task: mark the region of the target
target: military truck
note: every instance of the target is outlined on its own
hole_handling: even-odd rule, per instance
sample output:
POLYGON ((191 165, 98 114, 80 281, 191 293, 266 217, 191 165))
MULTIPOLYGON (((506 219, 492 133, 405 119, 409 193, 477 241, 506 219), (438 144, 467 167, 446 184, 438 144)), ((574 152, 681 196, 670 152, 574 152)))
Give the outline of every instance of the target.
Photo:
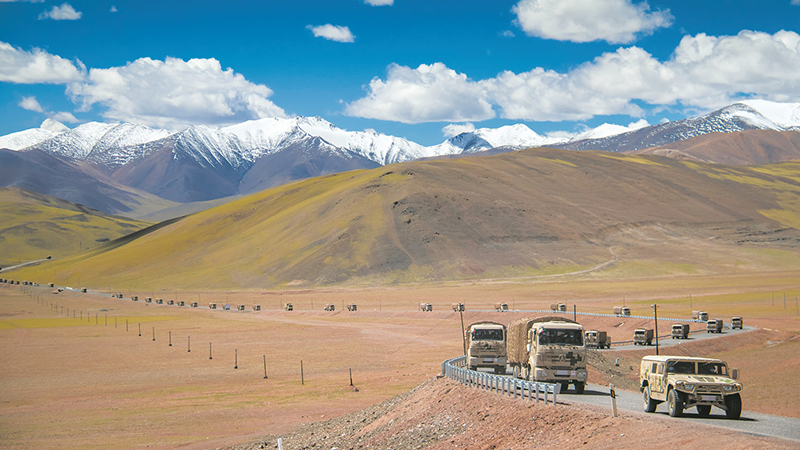
POLYGON ((704 321, 708 321, 708 313, 704 311, 692 311, 692 319, 697 320, 704 321))
POLYGON ((243 304, 239 304, 238 307, 238 311, 245 311, 245 305, 243 304))
POLYGON ((643 402, 644 412, 654 413, 659 403, 667 401, 670 416, 679 417, 685 409, 695 407, 699 416, 708 416, 713 406, 724 410, 728 419, 737 419, 741 416, 742 405, 740 393, 743 387, 741 383, 736 381, 738 377, 738 369, 729 370, 727 364, 721 360, 708 358, 672 356, 660 355, 662 356, 646 356, 641 360, 639 382, 640 390, 643 394, 643 402))
POLYGON ((261 311, 261 306, 259 305, 254 305, 253 307, 253 311, 261 311))
POLYGON ((327 304, 324 308, 325 311, 335 311, 335 305, 333 304, 327 304))
POLYGON ((586 351, 583 326, 576 322, 557 315, 535 318, 522 318, 508 325, 507 357, 515 377, 535 381, 560 383, 562 393, 572 383, 577 394, 583 393, 587 380, 586 351))
POLYGON ((630 316, 631 312, 629 307, 619 306, 615 306, 613 309, 613 313, 618 316, 630 316))
POLYGON ((671 335, 672 339, 687 339, 689 334, 690 328, 689 324, 672 324, 671 335))
POLYGON ((284 310, 287 311, 293 311, 293 304, 291 303, 286 303, 284 306, 284 310))
POLYGON ((350 311, 357 311, 357 305, 355 304, 348 304, 347 306, 347 310, 350 311))
POLYGON ((611 340, 606 331, 589 330, 585 332, 585 340, 587 348, 596 348, 598 349, 609 348, 611 344, 611 340))
POLYGON ((733 316, 731 322, 731 329, 743 329, 743 320, 741 316, 733 316))
POLYGON ((496 374, 506 374, 506 340, 507 334, 505 326, 499 323, 486 321, 482 321, 471 324, 465 332, 465 338, 467 342, 467 362, 470 370, 476 370, 481 367, 488 367, 493 369, 496 374))
POLYGON ((496 303, 495 306, 495 310, 499 312, 506 312, 508 311, 508 307, 507 303, 496 303))
POLYGON ((723 325, 723 319, 712 319, 707 321, 707 333, 722 333, 723 325))
POLYGON ((454 312, 461 312, 465 311, 465 305, 462 303, 453 303, 452 306, 454 312))
POLYGON ((651 345, 654 335, 653 329, 638 328, 634 330, 634 336, 633 340, 635 345, 647 345, 647 346, 651 345))
POLYGON ((432 311, 432 304, 426 303, 420 303, 420 310, 423 311, 432 311))

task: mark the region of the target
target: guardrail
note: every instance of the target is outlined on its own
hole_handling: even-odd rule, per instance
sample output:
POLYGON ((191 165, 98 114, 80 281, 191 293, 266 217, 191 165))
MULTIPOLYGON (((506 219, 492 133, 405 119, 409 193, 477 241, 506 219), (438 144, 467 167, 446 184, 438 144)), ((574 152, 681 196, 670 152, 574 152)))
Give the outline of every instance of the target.
POLYGON ((501 394, 537 402, 540 401, 540 394, 543 394, 544 404, 548 403, 548 397, 552 399, 552 404, 557 403, 557 396, 560 392, 561 385, 557 384, 536 382, 470 370, 464 367, 466 359, 465 355, 447 360, 442 363, 442 374, 447 377, 466 385, 485 390, 494 391, 501 394))

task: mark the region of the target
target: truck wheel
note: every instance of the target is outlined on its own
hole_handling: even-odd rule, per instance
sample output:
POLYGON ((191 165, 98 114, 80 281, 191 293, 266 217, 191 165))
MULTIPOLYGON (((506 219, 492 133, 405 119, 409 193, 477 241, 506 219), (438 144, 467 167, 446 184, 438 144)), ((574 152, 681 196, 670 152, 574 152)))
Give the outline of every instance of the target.
POLYGON ((561 382, 560 385, 560 393, 566 393, 568 389, 569 384, 565 382, 561 382))
POLYGON ((726 411, 726 417, 729 419, 739 419, 741 415, 742 404, 740 394, 735 394, 726 397, 725 400, 726 405, 728 408, 726 411))
POLYGON ((574 385, 576 394, 583 394, 585 389, 585 383, 583 382, 575 382, 574 385))
POLYGON ((711 405, 698 405, 697 407, 696 405, 697 413, 702 417, 707 417, 710 413, 711 409, 711 405))
POLYGON ((496 366, 494 370, 495 374, 500 374, 504 375, 506 374, 506 370, 505 366, 496 366))
POLYGON ((672 417, 680 417, 683 411, 683 402, 681 397, 679 393, 673 389, 670 389, 667 396, 668 408, 669 415, 672 417))
POLYGON ((643 392, 643 401, 644 411, 648 413, 654 413, 657 407, 657 402, 653 401, 650 395, 650 391, 649 386, 646 386, 643 392))
POLYGON ((515 378, 520 378, 520 370, 519 366, 515 365, 512 368, 512 376, 515 378))

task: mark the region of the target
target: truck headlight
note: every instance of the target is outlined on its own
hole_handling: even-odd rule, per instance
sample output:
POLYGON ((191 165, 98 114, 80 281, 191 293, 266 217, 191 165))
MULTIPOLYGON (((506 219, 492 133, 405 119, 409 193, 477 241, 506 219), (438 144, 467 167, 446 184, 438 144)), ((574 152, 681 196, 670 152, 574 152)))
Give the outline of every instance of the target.
POLYGON ((722 386, 724 391, 727 392, 737 392, 741 390, 742 386, 740 383, 734 383, 732 384, 726 384, 722 386))
POLYGON ((680 380, 676 382, 676 387, 680 389, 689 391, 693 391, 695 387, 695 383, 687 383, 682 380, 680 380))

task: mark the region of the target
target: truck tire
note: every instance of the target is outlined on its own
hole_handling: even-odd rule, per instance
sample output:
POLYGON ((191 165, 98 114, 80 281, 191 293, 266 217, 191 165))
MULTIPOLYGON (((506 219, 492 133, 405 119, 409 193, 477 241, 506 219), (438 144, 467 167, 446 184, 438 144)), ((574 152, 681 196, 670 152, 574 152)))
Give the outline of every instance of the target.
POLYGON ((506 367, 504 366, 496 366, 494 369, 494 373, 497 374, 505 375, 506 373, 506 367))
POLYGON ((729 419, 739 419, 741 415, 742 405, 740 394, 734 394, 729 396, 725 397, 725 403, 728 408, 726 411, 726 417, 729 419))
POLYGON ((574 385, 576 394, 583 394, 585 389, 585 383, 583 382, 575 382, 574 385))
POLYGON ((643 392, 643 401, 644 411, 648 413, 654 413, 657 407, 657 402, 653 400, 650 396, 650 391, 649 386, 646 386, 643 392))
POLYGON ((702 417, 706 417, 709 416, 711 409, 711 405, 698 405, 696 407, 698 415, 702 417))
POLYGON ((670 417, 681 417, 683 410, 683 406, 684 404, 682 399, 680 393, 673 389, 670 389, 667 396, 668 410, 670 417))
POLYGON ((516 365, 515 365, 513 366, 512 367, 512 374, 513 378, 520 378, 520 367, 516 365))
POLYGON ((561 382, 560 385, 560 393, 566 393, 568 389, 569 383, 565 382, 561 382))

